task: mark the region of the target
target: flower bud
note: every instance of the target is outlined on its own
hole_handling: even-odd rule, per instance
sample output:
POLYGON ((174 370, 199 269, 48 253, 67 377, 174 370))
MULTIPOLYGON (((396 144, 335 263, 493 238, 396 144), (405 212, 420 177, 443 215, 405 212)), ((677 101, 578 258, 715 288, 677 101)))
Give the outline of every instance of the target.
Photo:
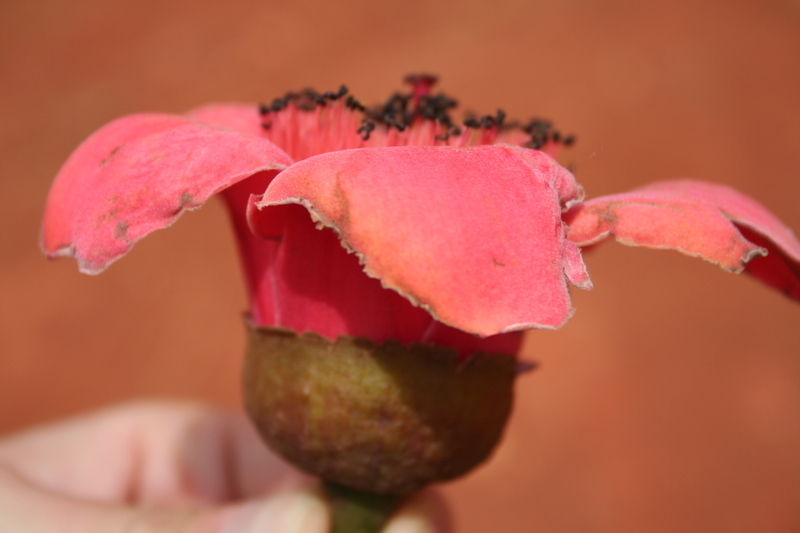
POLYGON ((342 336, 333 342, 312 332, 297 334, 289 330, 269 327, 251 327, 244 371, 245 408, 269 447, 299 468, 333 483, 364 491, 385 494, 407 494, 434 482, 449 480, 466 473, 488 457, 499 440, 512 406, 512 388, 518 365, 515 355, 478 354, 461 361, 455 349, 417 343, 405 346, 393 340, 377 345, 368 339, 342 336))

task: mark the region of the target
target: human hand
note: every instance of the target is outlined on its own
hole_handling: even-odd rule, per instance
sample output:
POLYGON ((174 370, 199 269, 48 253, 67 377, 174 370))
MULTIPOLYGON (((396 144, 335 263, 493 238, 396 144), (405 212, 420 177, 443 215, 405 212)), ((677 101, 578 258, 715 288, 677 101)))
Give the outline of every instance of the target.
MULTIPOLYGON (((0 533, 328 533, 330 514, 323 495, 311 479, 294 470, 268 451, 244 416, 194 404, 171 402, 139 402, 36 428, 0 439, 0 533)), ((433 492, 425 491, 407 501, 385 528, 385 533, 445 533, 450 525, 443 501, 433 492)))

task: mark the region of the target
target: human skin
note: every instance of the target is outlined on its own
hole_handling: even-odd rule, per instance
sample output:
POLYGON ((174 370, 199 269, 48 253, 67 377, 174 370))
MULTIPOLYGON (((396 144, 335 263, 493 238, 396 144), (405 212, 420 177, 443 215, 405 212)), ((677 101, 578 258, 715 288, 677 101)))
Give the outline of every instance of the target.
MULTIPOLYGON (((267 451, 242 415, 196 404, 152 401, 129 404, 38 427, 0 439, 0 530, 18 533, 104 533, 123 531, 142 533, 295 533, 328 533, 329 513, 321 490, 310 480, 267 451)), ((441 499, 435 493, 425 491, 409 500, 386 527, 386 533, 443 533, 449 530, 448 514, 441 499)))

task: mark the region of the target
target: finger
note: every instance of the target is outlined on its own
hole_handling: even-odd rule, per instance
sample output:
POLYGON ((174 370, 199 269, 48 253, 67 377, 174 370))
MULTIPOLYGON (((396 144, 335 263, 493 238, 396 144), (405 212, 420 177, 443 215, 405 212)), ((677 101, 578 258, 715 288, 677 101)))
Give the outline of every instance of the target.
POLYGON ((451 514, 449 508, 441 494, 434 490, 424 490, 412 496, 392 518, 382 533, 449 533, 453 531, 451 514))
POLYGON ((242 415, 188 403, 166 402, 139 402, 35 429, 0 441, 0 464, 6 464, 34 483, 53 491, 97 502, 155 504, 163 506, 178 506, 190 503, 219 503, 266 493, 279 488, 285 483, 294 483, 303 478, 266 449, 242 415))
POLYGON ((223 514, 221 522, 222 526, 218 533, 263 533, 267 532, 286 533, 329 533, 330 523, 330 514, 328 505, 321 490, 310 486, 303 489, 284 492, 268 500, 266 504, 262 502, 251 502, 237 507, 223 514))
POLYGON ((19 533, 105 533, 122 531, 134 533, 263 533, 267 531, 277 533, 327 533, 329 518, 327 508, 318 491, 307 489, 282 492, 268 499, 223 507, 209 508, 198 507, 169 510, 106 505, 66 498, 39 490, 14 473, 0 467, 0 531, 19 533))

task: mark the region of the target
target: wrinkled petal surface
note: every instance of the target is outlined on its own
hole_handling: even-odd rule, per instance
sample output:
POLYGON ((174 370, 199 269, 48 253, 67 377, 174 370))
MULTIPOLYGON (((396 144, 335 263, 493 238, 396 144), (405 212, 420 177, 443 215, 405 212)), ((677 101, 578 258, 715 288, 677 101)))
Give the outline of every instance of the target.
POLYGON ((561 218, 562 209, 581 194, 571 174, 542 152, 509 146, 481 146, 465 148, 414 146, 349 150, 322 154, 299 162, 279 174, 248 214, 252 229, 267 239, 280 235, 280 227, 272 222, 270 205, 302 204, 319 223, 333 229, 347 248, 357 253, 367 274, 422 308, 441 322, 470 333, 486 336, 535 327, 556 328, 572 314, 566 280, 587 288, 589 283, 576 246, 566 241, 561 218))
POLYGON ((213 194, 257 172, 284 168, 292 162, 288 155, 269 141, 233 131, 227 128, 198 123, 178 116, 154 114, 126 116, 109 124, 88 138, 71 156, 58 174, 48 197, 42 231, 42 247, 49 256, 75 256, 83 273, 98 273, 129 250, 133 244, 148 233, 171 225, 184 210, 198 208, 213 194))
POLYGON ((258 107, 252 104, 220 103, 215 103, 196 108, 186 113, 185 117, 195 121, 224 127, 243 134, 258 137, 262 136, 263 130, 261 125, 262 121, 258 111, 258 107))
MULTIPOLYGON (((267 231, 279 230, 279 235, 263 240, 255 236, 248 227, 241 235, 243 262, 251 290, 251 318, 255 324, 275 325, 301 332, 313 331, 333 340, 340 335, 363 336, 377 343, 393 340, 406 344, 417 342, 435 344, 456 349, 463 358, 477 352, 494 353, 517 353, 522 339, 520 331, 481 338, 436 321, 424 309, 417 307, 394 291, 385 289, 379 280, 366 276, 357 256, 346 251, 333 231, 329 229, 318 230, 304 206, 289 204, 267 208, 268 217, 258 216, 250 224, 258 231, 257 222, 265 222, 267 231)), ((231 199, 230 191, 242 187, 257 175, 224 192, 231 199)))
POLYGON ((676 250, 718 264, 724 269, 738 273, 744 270, 795 299, 800 299, 800 244, 791 231, 766 209, 754 200, 728 187, 702 182, 684 180, 657 183, 631 192, 596 198, 573 207, 565 216, 565 221, 570 227, 568 234, 570 240, 581 246, 591 245, 613 235, 617 241, 627 245, 676 250))

